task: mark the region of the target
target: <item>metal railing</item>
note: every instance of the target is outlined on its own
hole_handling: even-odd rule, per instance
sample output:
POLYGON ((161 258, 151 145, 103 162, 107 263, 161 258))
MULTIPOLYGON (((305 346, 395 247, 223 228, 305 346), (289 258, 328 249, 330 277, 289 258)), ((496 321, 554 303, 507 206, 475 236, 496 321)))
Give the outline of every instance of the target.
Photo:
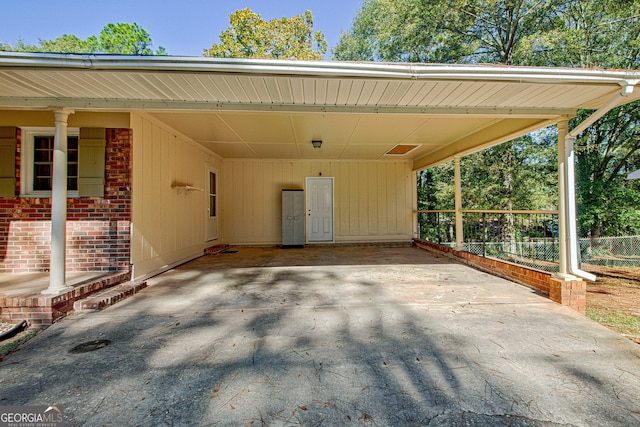
POLYGON ((417 210, 418 220, 418 235, 421 239, 447 246, 455 245, 455 210, 417 210))

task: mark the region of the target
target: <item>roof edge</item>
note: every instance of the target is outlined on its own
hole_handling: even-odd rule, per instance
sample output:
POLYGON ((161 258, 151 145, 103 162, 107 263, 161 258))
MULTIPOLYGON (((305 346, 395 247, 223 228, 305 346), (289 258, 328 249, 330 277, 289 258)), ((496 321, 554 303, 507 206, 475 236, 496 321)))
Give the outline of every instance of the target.
POLYGON ((520 66, 441 64, 397 63, 330 61, 282 60, 258 59, 194 57, 180 56, 147 56, 121 55, 0 52, 0 69, 82 69, 102 71, 136 71, 212 73, 267 74, 267 75, 385 79, 474 80, 558 83, 613 84, 623 85, 640 80, 640 70, 579 69, 552 67, 526 67, 520 66))

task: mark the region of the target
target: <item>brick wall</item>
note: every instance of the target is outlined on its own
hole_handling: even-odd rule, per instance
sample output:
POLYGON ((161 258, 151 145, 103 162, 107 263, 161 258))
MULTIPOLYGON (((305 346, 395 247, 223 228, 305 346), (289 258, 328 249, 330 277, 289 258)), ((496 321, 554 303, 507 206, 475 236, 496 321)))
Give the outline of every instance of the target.
POLYGON ((469 252, 457 250, 430 242, 416 239, 415 244, 419 247, 449 254, 466 264, 473 266, 492 274, 508 279, 535 289, 552 300, 575 310, 584 315, 586 314, 586 284, 583 280, 567 279, 560 278, 553 274, 493 258, 486 258, 469 252))
MULTIPOLYGON (((130 240, 132 157, 132 133, 130 129, 107 129, 106 154, 105 189, 104 197, 69 198, 67 206, 67 271, 128 271, 130 267, 130 240)), ((49 269, 51 198, 21 198, 16 196, 11 198, 0 197, 0 272, 8 273, 27 272, 43 272, 49 269)), ((20 164, 21 142, 19 129, 16 151, 16 173, 17 183, 16 194, 20 194, 20 164)))

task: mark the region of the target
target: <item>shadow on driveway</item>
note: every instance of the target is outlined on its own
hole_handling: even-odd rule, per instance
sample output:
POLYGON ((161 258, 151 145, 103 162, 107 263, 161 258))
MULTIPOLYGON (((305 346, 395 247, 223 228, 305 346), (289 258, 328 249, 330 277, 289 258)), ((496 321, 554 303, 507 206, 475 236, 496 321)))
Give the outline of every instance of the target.
POLYGON ((531 290, 415 248, 343 247, 306 249, 241 248, 238 253, 203 257, 150 280, 150 288, 104 311, 72 316, 52 326, 0 365, 0 405, 57 405, 65 410, 66 425, 164 425, 187 426, 226 425, 278 425, 467 426, 636 425, 640 423, 640 347, 574 312, 534 294, 531 290), (82 342, 110 339, 111 344, 88 353, 73 354, 68 351, 82 342))

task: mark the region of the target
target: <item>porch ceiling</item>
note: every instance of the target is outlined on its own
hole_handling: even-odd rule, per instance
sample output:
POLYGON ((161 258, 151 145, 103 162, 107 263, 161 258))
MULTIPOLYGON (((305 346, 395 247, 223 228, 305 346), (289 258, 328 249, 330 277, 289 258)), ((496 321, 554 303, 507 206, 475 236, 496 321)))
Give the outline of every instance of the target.
MULTIPOLYGON (((0 108, 44 109, 54 107, 69 107, 79 111, 134 111, 145 112, 224 158, 329 159, 412 159, 416 169, 440 162, 454 155, 464 155, 555 123, 559 118, 573 115, 578 108, 599 108, 620 91, 621 85, 640 78, 639 72, 510 67, 255 60, 196 58, 34 54, 0 53, 0 108), (416 149, 402 156, 384 156, 395 144, 418 145, 416 149), (311 147, 311 139, 324 141, 320 150, 311 147)), ((640 98, 637 90, 622 103, 640 98)))

